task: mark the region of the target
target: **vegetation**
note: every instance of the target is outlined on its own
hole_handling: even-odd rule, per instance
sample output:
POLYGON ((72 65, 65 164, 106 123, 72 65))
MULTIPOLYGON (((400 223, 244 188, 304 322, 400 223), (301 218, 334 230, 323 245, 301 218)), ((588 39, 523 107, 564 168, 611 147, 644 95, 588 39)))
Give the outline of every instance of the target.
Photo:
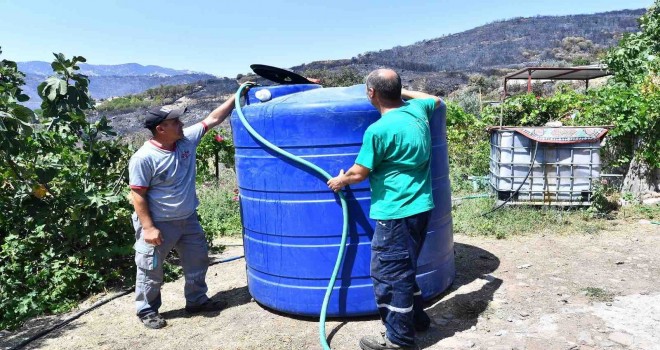
POLYGON ((206 183, 198 187, 198 195, 200 202, 198 209, 198 213, 203 227, 206 233, 208 242, 212 242, 217 238, 223 236, 237 235, 242 233, 242 226, 239 208, 238 194, 233 171, 229 171, 222 177, 224 181, 206 183))
POLYGON ((452 210, 454 233, 472 236, 487 236, 502 239, 518 235, 535 234, 561 235, 576 234, 595 234, 618 224, 613 218, 627 221, 644 219, 649 220, 657 220, 660 216, 660 206, 646 206, 636 205, 623 208, 606 216, 600 215, 593 215, 593 211, 577 208, 568 210, 554 207, 542 207, 516 206, 506 207, 487 215, 483 215, 491 210, 495 205, 495 200, 490 198, 478 198, 457 203, 452 210))
POLYGON ((489 170, 489 165, 490 145, 486 131, 486 127, 492 123, 487 119, 479 119, 475 115, 470 114, 453 102, 447 102, 447 133, 448 153, 450 165, 450 173, 452 185, 452 189, 455 195, 471 191, 473 185, 466 180, 469 175, 474 175, 478 176, 487 175, 489 170))
POLYGON ((144 92, 139 94, 113 98, 102 102, 95 108, 101 112, 108 112, 141 109, 171 103, 183 96, 188 95, 201 89, 205 85, 201 82, 179 85, 172 85, 166 86, 162 85, 156 88, 149 89, 144 92))
POLYGON ((114 135, 105 117, 92 124, 87 121, 85 115, 93 106, 88 93, 88 78, 77 73, 79 62, 85 62, 84 58, 77 56, 67 60, 62 54, 56 54, 52 66, 55 74, 39 85, 39 93, 43 100, 39 116, 17 103, 26 100, 20 88, 23 83, 23 74, 17 71, 15 62, 4 60, 0 63, 0 312, 0 329, 15 326, 25 318, 47 312, 61 312, 70 308, 81 298, 110 284, 131 282, 133 266, 131 255, 132 231, 130 216, 131 209, 126 199, 126 169, 129 150, 113 141, 106 141, 107 137, 114 135))
POLYGON ((364 76, 354 69, 344 67, 339 71, 333 71, 326 69, 309 69, 304 71, 303 76, 320 79, 322 85, 326 87, 335 87, 350 86, 364 83, 364 76))
POLYGON ((583 292, 590 300, 600 302, 613 302, 615 294, 608 291, 602 288, 596 287, 588 287, 583 289, 583 292))
POLYGON ((212 129, 204 136, 197 150, 197 165, 198 195, 200 202, 198 209, 200 220, 206 234, 210 247, 214 250, 213 241, 220 236, 240 234, 242 230, 239 208, 238 193, 234 163, 234 146, 230 133, 224 129, 212 129))
POLYGON ((197 149, 197 180, 203 182, 216 181, 220 179, 220 168, 230 169, 234 170, 234 149, 233 140, 229 131, 225 129, 211 129, 203 137, 197 149))
POLYGON ((452 213, 454 225, 454 233, 467 235, 482 236, 491 236, 501 239, 517 235, 536 233, 560 234, 577 233, 595 233, 608 226, 601 220, 593 219, 590 214, 582 210, 566 211, 554 208, 512 207, 507 207, 486 216, 481 216, 492 209, 495 205, 495 200, 488 198, 480 198, 466 201, 456 206, 452 213))
POLYGON ((660 167, 660 97, 660 46, 657 41, 660 37, 660 17, 659 2, 657 1, 640 20, 642 32, 626 35, 619 45, 610 50, 605 59, 609 68, 614 74, 614 79, 604 87, 592 89, 583 94, 565 88, 548 97, 538 96, 531 94, 515 96, 496 108, 488 108, 485 112, 486 118, 496 119, 502 116, 504 125, 541 126, 550 121, 561 121, 566 125, 613 125, 614 127, 608 134, 608 141, 603 151, 605 167, 626 167, 634 157, 639 157, 653 167, 660 167))

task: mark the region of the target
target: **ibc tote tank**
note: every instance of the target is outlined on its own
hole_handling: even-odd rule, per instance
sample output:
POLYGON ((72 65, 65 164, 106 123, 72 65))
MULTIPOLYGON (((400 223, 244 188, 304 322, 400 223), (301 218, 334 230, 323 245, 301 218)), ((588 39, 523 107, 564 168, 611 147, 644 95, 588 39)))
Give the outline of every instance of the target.
MULTIPOLYGON (((327 188, 325 179, 265 148, 249 135, 234 110, 231 119, 234 142, 248 284, 250 293, 260 304, 286 313, 309 316, 318 316, 339 249, 342 230, 342 210, 337 196, 327 188)), ((323 168, 333 176, 353 165, 361 145, 364 130, 381 116, 366 98, 364 85, 341 88, 321 88, 317 85, 308 84, 252 88, 242 112, 255 130, 272 143, 323 168)), ((432 166, 434 208, 428 230, 428 235, 419 259, 417 279, 425 299, 437 296, 451 284, 455 275, 445 118, 446 107, 444 103, 431 120, 433 153, 432 166)), ((369 219, 370 193, 368 181, 350 186, 346 193, 349 208, 350 230, 345 256, 328 307, 328 316, 357 316, 377 313, 370 273, 370 241, 374 231, 374 221, 369 219)))

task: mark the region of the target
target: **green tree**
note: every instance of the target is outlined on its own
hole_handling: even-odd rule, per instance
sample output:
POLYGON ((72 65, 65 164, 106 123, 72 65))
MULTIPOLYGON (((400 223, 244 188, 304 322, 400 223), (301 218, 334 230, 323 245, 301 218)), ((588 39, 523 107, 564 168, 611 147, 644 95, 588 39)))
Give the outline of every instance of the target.
POLYGON ((14 62, 3 60, 0 67, 0 329, 15 326, 25 318, 40 314, 67 310, 82 297, 100 289, 109 283, 125 282, 125 276, 132 276, 131 245, 130 206, 126 199, 127 190, 125 170, 129 153, 127 148, 106 138, 115 135, 104 116, 92 124, 86 120, 85 112, 94 108, 89 94, 87 77, 78 73, 78 62, 85 62, 84 58, 77 56, 67 60, 62 54, 56 54, 52 66, 55 74, 37 87, 42 100, 40 116, 17 103, 26 99, 20 88, 23 83, 23 74, 18 71, 14 62))
POLYGON ((660 66, 660 0, 655 0, 654 3, 648 10, 639 20, 640 24, 640 31, 636 33, 627 33, 616 47, 611 48, 605 59, 609 69, 614 73, 615 80, 628 86, 632 86, 636 84, 643 83, 650 74, 657 76, 660 66))

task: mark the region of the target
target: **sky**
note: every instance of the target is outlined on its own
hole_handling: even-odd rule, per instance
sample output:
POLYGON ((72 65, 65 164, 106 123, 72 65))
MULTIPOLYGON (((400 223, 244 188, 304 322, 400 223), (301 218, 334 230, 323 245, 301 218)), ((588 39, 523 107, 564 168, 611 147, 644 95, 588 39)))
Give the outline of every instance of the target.
POLYGON ((318 60, 351 58, 365 52, 412 44, 419 41, 457 33, 499 20, 540 15, 585 14, 626 9, 649 8, 654 0, 410 0, 406 1, 374 0, 253 0, 249 1, 195 0, 184 1, 122 0, 0 0, 0 46, 3 52, 0 58, 16 61, 52 61, 52 52, 62 52, 68 57, 76 55, 85 57, 90 64, 110 64, 135 63, 196 71, 230 77, 250 72, 249 65, 255 63, 266 64, 286 68, 318 60))

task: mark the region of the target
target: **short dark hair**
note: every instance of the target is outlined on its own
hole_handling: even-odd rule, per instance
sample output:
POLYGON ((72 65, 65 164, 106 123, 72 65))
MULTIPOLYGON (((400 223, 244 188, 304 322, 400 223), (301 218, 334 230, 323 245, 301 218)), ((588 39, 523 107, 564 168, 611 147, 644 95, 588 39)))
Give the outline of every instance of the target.
POLYGON ((153 126, 151 126, 147 128, 152 134, 154 137, 157 133, 157 129, 156 131, 157 125, 153 126))
POLYGON ((393 78, 387 77, 382 74, 382 69, 372 71, 366 78, 365 82, 367 89, 373 88, 381 97, 387 100, 394 101, 401 100, 401 92, 402 86, 401 79, 398 73, 395 72, 395 77, 393 78))

